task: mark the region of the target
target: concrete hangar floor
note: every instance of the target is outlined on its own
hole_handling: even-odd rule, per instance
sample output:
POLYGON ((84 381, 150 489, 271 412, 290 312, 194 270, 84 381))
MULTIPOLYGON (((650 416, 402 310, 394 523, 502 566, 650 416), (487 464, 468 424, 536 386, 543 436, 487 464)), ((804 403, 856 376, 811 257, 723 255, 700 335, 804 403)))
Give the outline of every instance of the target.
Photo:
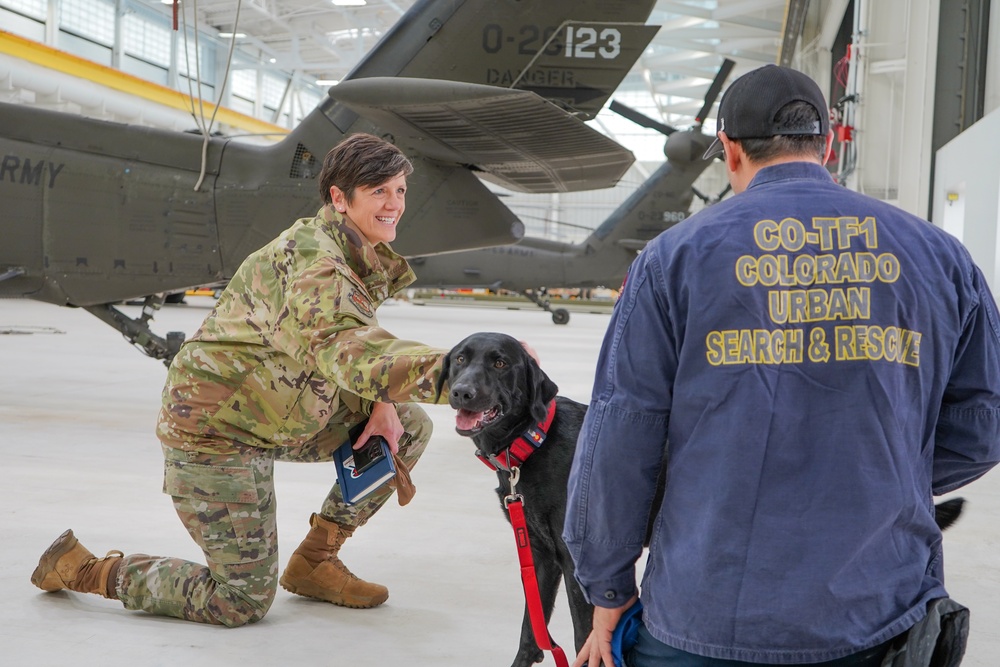
MULTIPOLYGON (((132 349, 117 333, 84 311, 26 301, 0 299, 0 345, 0 449, 2 453, 0 575, 0 665, 44 667, 70 663, 83 667, 269 664, 294 665, 434 665, 438 667, 504 667, 516 652, 523 601, 514 541, 494 494, 495 476, 473 456, 472 442, 455 434, 453 412, 448 406, 430 406, 436 434, 413 477, 419 492, 406 508, 391 502, 347 544, 343 558, 358 575, 389 586, 390 601, 375 610, 350 610, 308 600, 280 590, 267 618, 255 625, 229 630, 125 611, 118 603, 91 595, 39 592, 28 580, 40 554, 60 532, 71 526, 86 547, 101 556, 109 549, 201 559, 162 491, 162 460, 153 430, 166 369, 132 349)), ((574 313, 568 326, 554 326, 548 314, 534 308, 518 311, 388 302, 379 312, 381 324, 398 336, 448 348, 474 331, 502 331, 531 342, 563 394, 587 403, 608 314, 574 313)), ((952 596, 972 609, 972 634, 964 666, 995 667, 1000 648, 1000 472, 995 471, 960 492, 969 502, 959 523, 945 534, 948 583, 952 596)), ((306 531, 309 514, 316 511, 335 475, 331 464, 278 464, 276 471, 281 568, 306 531)), ((155 330, 193 332, 212 306, 210 297, 188 297, 187 305, 165 306, 156 317, 155 330)), ((549 629, 554 639, 572 653, 572 629, 562 596, 549 629)))

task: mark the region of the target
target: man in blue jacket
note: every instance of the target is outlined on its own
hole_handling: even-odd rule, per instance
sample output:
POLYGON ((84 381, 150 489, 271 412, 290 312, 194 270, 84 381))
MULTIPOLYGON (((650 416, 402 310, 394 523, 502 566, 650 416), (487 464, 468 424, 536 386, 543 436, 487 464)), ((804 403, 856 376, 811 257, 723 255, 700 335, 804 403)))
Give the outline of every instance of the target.
POLYGON ((576 450, 564 535, 575 560, 577 577, 595 608, 593 634, 574 664, 611 665, 610 631, 637 598, 635 571, 649 511, 658 512, 642 583, 643 622, 627 664, 637 667, 766 664, 879 665, 890 641, 923 619, 930 601, 944 597, 941 533, 934 521, 933 498, 979 478, 1000 460, 1000 316, 985 280, 962 244, 941 230, 890 205, 838 186, 824 167, 831 145, 827 105, 816 83, 799 72, 771 65, 752 71, 733 83, 721 101, 717 141, 706 155, 722 152, 736 196, 699 213, 654 239, 634 262, 604 339, 589 409, 576 450), (665 447, 667 484, 662 504, 651 507, 665 447))

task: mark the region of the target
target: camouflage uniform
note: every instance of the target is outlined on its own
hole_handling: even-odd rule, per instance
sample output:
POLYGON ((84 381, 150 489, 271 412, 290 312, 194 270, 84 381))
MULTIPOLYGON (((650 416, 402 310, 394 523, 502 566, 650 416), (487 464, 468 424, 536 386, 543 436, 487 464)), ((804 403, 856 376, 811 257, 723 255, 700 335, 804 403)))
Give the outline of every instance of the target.
MULTIPOLYGON (((205 553, 208 566, 178 559, 134 555, 125 557, 116 584, 124 607, 201 622, 235 626, 262 619, 273 600, 277 588, 278 570, 273 472, 274 460, 331 462, 333 450, 347 439, 347 429, 367 418, 373 401, 397 403, 436 402, 435 384, 445 350, 395 338, 379 326, 374 314, 379 304, 415 279, 406 261, 384 244, 370 245, 349 228, 330 205, 312 219, 302 219, 245 261, 200 329, 186 342, 170 366, 157 431, 165 456, 164 492, 171 495, 182 522, 205 553)), ((355 506, 345 505, 338 485, 334 485, 319 514, 347 526, 363 525, 388 499, 393 491, 386 485, 355 506)), ((430 420, 417 405, 398 405, 398 413, 406 433, 400 441, 400 457, 411 469, 426 446, 431 432, 430 420)))

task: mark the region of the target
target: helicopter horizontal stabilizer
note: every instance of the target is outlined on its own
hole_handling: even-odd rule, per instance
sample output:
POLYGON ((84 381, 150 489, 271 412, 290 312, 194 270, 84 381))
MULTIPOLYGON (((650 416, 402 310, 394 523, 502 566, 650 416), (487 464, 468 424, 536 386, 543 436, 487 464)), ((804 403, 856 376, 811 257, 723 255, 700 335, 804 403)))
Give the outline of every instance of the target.
POLYGON ((616 242, 618 246, 619 246, 628 250, 641 251, 648 244, 648 240, 638 239, 621 239, 616 242))
POLYGON ((566 192, 605 188, 615 185, 635 159, 631 152, 532 91, 429 79, 372 77, 341 82, 328 91, 331 97, 393 135, 397 144, 435 160, 471 166, 485 179, 512 190, 533 193, 566 192))

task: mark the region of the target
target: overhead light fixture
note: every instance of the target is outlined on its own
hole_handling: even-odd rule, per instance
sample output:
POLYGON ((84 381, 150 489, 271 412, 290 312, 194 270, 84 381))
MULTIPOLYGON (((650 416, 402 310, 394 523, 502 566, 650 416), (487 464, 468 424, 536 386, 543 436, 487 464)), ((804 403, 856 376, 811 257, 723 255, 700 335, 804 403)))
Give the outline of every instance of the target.
POLYGON ((315 81, 315 85, 322 86, 333 86, 338 84, 340 80, 320 79, 315 81))
POLYGON ((232 38, 234 37, 238 39, 242 39, 248 36, 244 33, 239 32, 235 33, 229 32, 220 32, 218 37, 225 38, 232 38))
POLYGON ((332 0, 333 4, 337 6, 362 6, 366 5, 366 0, 332 0))

